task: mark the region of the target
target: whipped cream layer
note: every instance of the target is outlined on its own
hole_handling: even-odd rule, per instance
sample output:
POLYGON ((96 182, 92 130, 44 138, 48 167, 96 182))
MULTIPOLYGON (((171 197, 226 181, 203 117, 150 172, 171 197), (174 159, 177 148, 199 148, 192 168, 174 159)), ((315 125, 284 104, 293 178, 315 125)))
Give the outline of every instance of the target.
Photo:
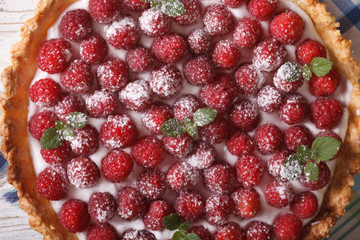
MULTIPOLYGON (((115 197, 120 189, 125 186, 131 186, 136 187, 136 178, 145 169, 135 164, 132 172, 123 183, 111 183, 102 176, 97 184, 90 188, 81 189, 69 185, 69 190, 67 198, 59 201, 50 201, 54 209, 57 213, 64 202, 70 199, 79 199, 87 202, 93 192, 109 192, 115 197)), ((271 225, 278 214, 291 212, 288 206, 281 209, 275 208, 267 204, 264 196, 266 185, 273 180, 266 170, 264 176, 260 184, 254 187, 260 195, 261 208, 256 217, 249 219, 242 219, 233 214, 230 219, 244 227, 250 222, 256 220, 262 221, 271 225)), ((300 15, 305 23, 305 28, 299 43, 308 38, 322 42, 313 25, 312 21, 306 13, 294 3, 289 0, 279 0, 278 13, 288 8, 300 15)), ((41 147, 38 141, 28 134, 35 172, 38 174, 48 166, 42 158, 40 152, 41 147)), ((117 230, 120 236, 127 228, 144 229, 144 224, 141 218, 134 221, 125 221, 116 215, 109 221, 117 230)), ((88 10, 88 0, 80 0, 69 7, 57 21, 48 31, 46 39, 58 38, 62 37, 58 29, 62 17, 66 11, 80 8, 88 10)), ((350 82, 343 78, 333 97, 339 100, 344 107, 348 106, 352 87, 350 82)), ((276 125, 284 132, 289 126, 281 121, 277 112, 267 113, 260 111, 261 119, 259 126, 269 122, 276 125)), ((191 85, 184 78, 182 90, 171 98, 162 101, 171 105, 183 94, 190 94, 199 95, 200 87, 191 85)), ((227 161, 233 166, 238 159, 227 150, 225 143, 214 145, 217 151, 217 159, 227 161)), ((128 114, 134 121, 139 131, 139 137, 150 134, 143 124, 141 113, 125 110, 121 107, 121 112, 128 114)), ((203 28, 201 20, 197 24, 189 26, 181 26, 172 21, 171 31, 186 37, 194 28, 203 28)), ((348 110, 344 108, 344 114, 342 120, 333 130, 344 139, 347 128, 348 118, 348 110)), ((89 157, 100 167, 102 158, 110 151, 100 144, 98 151, 89 157)), ((44 78, 51 78, 60 84, 60 74, 49 74, 38 69, 32 83, 44 78)), ((251 17, 245 5, 235 9, 229 8, 237 21, 245 17, 251 17)), ((125 60, 126 50, 117 49, 108 44, 109 48, 108 58, 113 57, 125 60)), ((310 94, 307 81, 298 91, 309 104, 317 99, 310 94)), ((166 172, 172 164, 180 160, 166 153, 163 163, 159 167, 162 171, 166 172)), ((298 124, 309 128, 314 137, 321 131, 307 118, 298 124)), ((106 39, 105 28, 108 24, 101 24, 93 21, 93 31, 106 39)), ((251 62, 252 48, 248 49, 241 49, 241 64, 251 62)), ((160 240, 171 239, 172 231, 165 230, 163 231, 150 231, 160 240)), ((150 80, 150 71, 140 74, 129 73, 129 80, 133 81, 139 79, 150 80)), ((204 200, 211 194, 203 184, 199 183, 194 190, 202 195, 204 200)), ((295 60, 295 45, 285 45, 288 55, 286 61, 295 60)), ((139 45, 150 48, 153 39, 141 34, 139 45)), ((89 123, 99 131, 105 119, 89 118, 89 123)), ((164 199, 173 203, 177 196, 176 192, 167 189, 164 199)), ((295 180, 291 182, 296 194, 308 190, 295 180)), ((269 21, 262 21, 263 39, 269 36, 269 21)), ((30 101, 28 119, 40 110, 35 104, 30 101)), ((79 43, 71 42, 74 59, 79 58, 79 43)), ((203 219, 194 224, 206 226, 213 234, 216 228, 203 219)), ((320 207, 327 187, 313 192, 317 195, 320 207)), ((257 149, 254 154, 262 158, 264 162, 268 161, 272 155, 262 155, 257 149)), ((214 3, 220 3, 216 0, 201 0, 203 8, 214 3)), ((224 36, 214 37, 213 42, 227 38, 232 39, 232 32, 224 36)), ((181 61, 174 65, 181 70, 183 63, 191 56, 187 54, 181 61)), ((265 85, 272 82, 272 73, 264 73, 266 78, 265 85)), ((127 12, 121 11, 138 19, 139 13, 129 11, 127 12)), ((327 163, 332 172, 335 168, 336 161, 331 161, 327 163)), ((86 239, 86 232, 76 233, 80 240, 86 239)), ((255 97, 251 96, 246 98, 254 102, 255 97)), ((311 218, 302 222, 305 224, 310 223, 311 218)), ((98 65, 93 65, 91 70, 95 71, 98 65)), ((131 147, 123 150, 130 153, 131 147)), ((253 137, 254 131, 247 133, 253 137)), ((82 97, 87 98, 86 93, 82 97)), ((154 100, 159 100, 154 96, 154 100)))

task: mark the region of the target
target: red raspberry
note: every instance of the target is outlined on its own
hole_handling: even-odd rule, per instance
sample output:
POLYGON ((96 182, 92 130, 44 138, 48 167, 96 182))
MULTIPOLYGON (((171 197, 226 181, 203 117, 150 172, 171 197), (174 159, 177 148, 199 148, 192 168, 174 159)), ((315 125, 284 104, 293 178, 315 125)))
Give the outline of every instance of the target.
POLYGON ((65 228, 68 232, 72 233, 81 232, 85 230, 88 227, 90 219, 90 216, 87 210, 89 208, 88 207, 87 203, 77 199, 71 199, 64 203, 61 208, 59 212, 59 219, 61 223, 65 228))
POLYGON ((184 122, 185 118, 187 118, 192 119, 194 112, 203 106, 201 102, 196 96, 188 94, 183 96, 176 100, 176 101, 173 106, 174 117, 178 120, 182 122, 184 122))
POLYGON ((86 235, 86 239, 89 240, 99 240, 103 239, 112 240, 116 240, 118 239, 116 229, 111 225, 107 223, 104 223, 100 224, 91 226, 86 235))
MULTIPOLYGON (((262 29, 261 25, 258 21, 253 18, 249 17, 248 17, 241 19, 237 24, 233 33, 233 38, 235 43, 240 47, 245 48, 254 46, 261 38, 262 36, 262 29)), ((224 1, 228 1, 230 0, 226 0, 224 1)))
POLYGON ((187 81, 193 85, 206 85, 214 81, 214 69, 212 64, 209 59, 205 56, 198 56, 198 57, 191 59, 184 64, 183 67, 183 72, 185 77, 187 81))
POLYGON ((212 144, 219 144, 225 141, 228 137, 230 132, 229 123, 223 116, 219 115, 211 122, 211 123, 205 126, 199 128, 199 134, 202 140, 208 142, 212 144))
POLYGON ((132 119, 123 113, 122 115, 113 115, 109 116, 101 128, 100 134, 100 138, 101 142, 106 148, 111 149, 115 149, 122 148, 130 146, 134 143, 137 136, 137 129, 132 119))
POLYGON ((265 82, 265 79, 262 73, 257 70, 253 65, 249 64, 245 64, 245 65, 240 66, 237 70, 235 74, 235 78, 237 85, 242 93, 248 95, 256 94, 265 82))
POLYGON ((120 101, 127 109, 135 111, 141 111, 145 109, 149 104, 151 99, 151 89, 148 82, 145 80, 137 80, 127 84, 119 93, 119 97, 120 101))
POLYGON ((67 141, 63 141, 61 145, 56 148, 52 149, 41 149, 40 152, 42 157, 45 161, 46 162, 50 164, 63 163, 67 162, 70 159, 71 155, 71 148, 68 142, 67 141))
POLYGON ((310 80, 309 85, 309 89, 312 95, 317 96, 328 96, 333 94, 339 86, 341 78, 340 73, 333 68, 327 75, 322 77, 317 77, 314 73, 310 80))
POLYGON ((281 131, 276 125, 270 124, 265 124, 261 126, 256 130, 254 138, 258 149, 262 154, 271 154, 273 153, 281 147, 283 143, 283 135, 281 131))
POLYGON ((124 240, 156 240, 156 237, 150 232, 146 230, 139 230, 131 229, 127 229, 123 234, 121 239, 124 240))
POLYGON ((304 22, 302 18, 297 14, 294 12, 290 11, 286 11, 276 16, 271 20, 270 25, 270 34, 284 44, 292 44, 299 40, 303 32, 304 28, 304 22))
POLYGON ((309 129, 303 126, 293 126, 289 128, 285 131, 284 143, 285 142, 287 148, 295 152, 297 151, 298 147, 298 146, 302 145, 306 146, 310 148, 313 141, 313 137, 309 129))
POLYGON ((262 179, 263 175, 264 175, 265 165, 263 161, 258 157, 253 155, 241 155, 235 165, 237 178, 239 182, 243 184, 243 186, 248 187, 256 185, 258 185, 262 179))
POLYGON ((158 201, 154 201, 150 204, 148 212, 144 215, 143 221, 144 221, 145 228, 156 231, 157 230, 162 230, 165 228, 163 224, 163 219, 164 217, 169 215, 173 212, 171 207, 167 202, 160 200, 156 200, 158 201))
POLYGON ((274 225, 273 223, 273 228, 276 239, 281 240, 293 240, 298 239, 301 233, 303 225, 302 221, 296 216, 292 214, 286 214, 276 219, 274 225))
POLYGON ((204 183, 205 185, 211 192, 221 194, 227 194, 231 192, 237 185, 236 174, 235 170, 233 167, 226 163, 218 163, 204 170, 203 175, 204 173, 204 183))
POLYGON ((197 234, 200 238, 202 240, 213 240, 213 238, 209 230, 206 228, 202 226, 193 226, 186 232, 190 233, 194 233, 197 234))
POLYGON ((262 21, 267 20, 274 14, 278 5, 278 0, 249 0, 248 5, 248 10, 251 15, 262 21))
POLYGON ((237 45, 233 42, 229 40, 219 40, 221 41, 217 42, 214 48, 212 55, 212 62, 213 60, 215 66, 218 67, 225 69, 230 69, 236 66, 238 63, 240 59, 241 55, 241 53, 237 45))
POLYGON ((89 125, 87 125, 87 126, 81 129, 74 129, 74 140, 72 140, 70 144, 73 152, 80 155, 84 155, 86 156, 90 155, 94 153, 98 150, 99 146, 99 134, 97 130, 93 126, 89 125))
POLYGON ((229 32, 230 32, 233 27, 234 23, 234 18, 231 12, 224 5, 220 4, 212 4, 206 8, 205 13, 203 18, 203 22, 205 26, 205 28, 211 36, 212 35, 223 35, 229 32))
POLYGON ((142 138, 132 147, 131 153, 133 157, 135 162, 141 166, 148 168, 156 167, 157 166, 163 161, 165 152, 164 151, 162 144, 158 139, 152 136, 146 136, 142 138))
POLYGON ((49 78, 44 78, 46 79, 41 79, 37 81, 30 87, 29 92, 29 96, 32 102, 34 102, 37 106, 44 107, 51 107, 55 105, 58 100, 60 93, 60 85, 53 80, 49 78))
POLYGON ((91 15, 97 22, 102 23, 108 23, 115 19, 120 13, 121 5, 121 1, 119 0, 89 0, 89 11, 91 15))
POLYGON ((38 174, 36 181, 36 188, 40 196, 48 200, 52 200, 54 201, 62 199, 67 196, 68 186, 68 181, 65 169, 61 166, 63 165, 55 164, 48 167, 44 170, 38 174))
POLYGON ((40 140, 43 134, 47 129, 56 127, 55 126, 55 122, 57 119, 54 113, 46 110, 43 111, 38 113, 32 116, 29 121, 28 125, 29 131, 32 136, 38 140, 40 140))
POLYGON ((342 146, 342 140, 340 136, 334 132, 332 131, 324 131, 320 132, 317 136, 318 137, 331 137, 337 139, 340 143, 341 141, 341 145, 337 154, 331 159, 329 160, 333 160, 337 158, 341 150, 342 146))
POLYGON ((66 12, 66 13, 61 19, 60 26, 59 24, 59 29, 62 35, 67 39, 75 41, 80 41, 85 38, 91 33, 92 29, 91 17, 90 15, 86 10, 82 9, 76 9, 66 12))
POLYGON ((211 47, 211 37, 207 32, 206 30, 201 28, 197 28, 197 29, 192 30, 188 37, 188 44, 190 48, 191 51, 196 54, 203 54, 208 53, 211 47))
POLYGON ((174 206, 176 212, 184 221, 188 221, 192 223, 196 222, 199 218, 201 218, 204 213, 204 203, 200 195, 196 193, 190 192, 181 192, 175 201, 174 206))
POLYGON ((301 95, 297 94, 294 94, 287 96, 279 110, 279 115, 281 120, 287 124, 289 125, 293 125, 297 123, 298 123, 304 119, 308 112, 308 106, 304 99, 301 95))
POLYGON ((79 94, 86 93, 88 93, 93 83, 93 79, 94 77, 89 65, 85 62, 83 60, 77 59, 76 58, 70 65, 61 75, 60 79, 65 88, 71 92, 79 94))
POLYGON ((144 117, 143 118, 143 122, 146 128, 152 133, 161 133, 160 128, 164 122, 172 118, 172 113, 170 108, 168 105, 157 103, 153 104, 151 104, 145 111, 144 117))
POLYGON ((110 152, 102 159, 101 165, 101 169, 102 173, 106 179, 107 180, 114 183, 118 182, 122 182, 128 177, 131 172, 133 168, 133 161, 130 155, 122 150, 114 150, 110 152))
POLYGON ((315 191, 323 188, 326 186, 327 186, 331 179, 331 172, 329 168, 325 162, 319 162, 321 163, 317 164, 319 171, 318 179, 314 182, 311 181, 306 175, 302 175, 299 180, 302 185, 312 191, 315 191))
POLYGON ((247 155, 252 153, 255 149, 255 144, 253 139, 247 134, 240 131, 235 131, 226 142, 226 144, 228 151, 232 154, 236 156, 239 156, 244 154, 247 155))
POLYGON ((107 43, 102 37, 95 35, 87 38, 81 42, 80 47, 80 55, 82 60, 89 64, 98 64, 102 62, 104 60, 108 53, 108 47, 107 43))
POLYGON ((40 47, 37 59, 38 66, 41 70, 50 74, 60 73, 65 70, 65 69, 69 64, 72 56, 71 47, 71 43, 63 39, 51 39, 44 42, 44 44, 40 47))
POLYGON ((121 88, 125 86, 128 81, 128 71, 125 64, 122 60, 118 59, 112 59, 108 61, 99 66, 97 70, 97 78, 101 87, 102 88, 110 91, 113 92, 120 90, 121 88))
POLYGON ((200 0, 180 0, 180 2, 182 2, 185 8, 185 13, 180 15, 173 18, 175 22, 176 22, 182 25, 191 25, 195 23, 200 19, 201 15, 201 5, 199 1, 200 0))
POLYGON ((165 136, 162 140, 163 142, 164 148, 166 152, 174 156, 179 158, 183 158, 187 156, 192 152, 193 148, 193 141, 191 137, 186 133, 181 136, 182 137, 177 138, 165 136))
POLYGON ((275 88, 273 86, 267 85, 260 90, 256 98, 256 102, 260 110, 271 113, 272 112, 273 112, 279 108, 282 102, 282 98, 280 92, 275 88))
POLYGON ((280 174, 283 163, 290 154, 288 151, 283 150, 275 153, 267 163, 268 169, 269 174, 278 179, 282 176, 280 174))
POLYGON ((88 204, 88 211, 91 217, 92 221, 98 224, 100 223, 104 223, 111 219, 113 217, 116 210, 116 203, 112 195, 108 192, 94 192, 90 197, 88 204))
POLYGON ((223 112, 229 109, 237 95, 237 90, 235 82, 233 78, 228 75, 219 75, 215 77, 214 82, 201 88, 200 97, 203 103, 204 103, 209 107, 215 109, 219 112, 223 112))
POLYGON ((153 93, 162 98, 168 98, 174 95, 178 92, 179 92, 182 86, 182 77, 180 71, 174 66, 170 64, 163 66, 153 70, 151 74, 150 87, 152 89, 153 93))
POLYGON ((198 142, 194 144, 194 149, 191 155, 186 159, 189 164, 193 167, 199 169, 205 169, 211 166, 212 164, 215 160, 216 151, 213 145, 210 144, 206 142, 198 142))
POLYGON ((87 157, 81 156, 71 160, 67 165, 67 174, 69 181, 74 187, 79 188, 87 188, 92 186, 95 185, 98 181, 100 177, 100 173, 99 169, 95 163, 89 158, 87 157))
POLYGON ((296 195, 290 205, 290 208, 292 212, 302 219, 306 219, 311 218, 317 213, 318 207, 318 202, 317 198, 315 194, 309 191, 305 191, 307 192, 303 192, 296 195))
POLYGON ((150 69, 154 61, 154 59, 151 52, 147 49, 142 47, 138 47, 129 51, 128 52, 126 56, 126 61, 128 65, 130 70, 134 72, 142 72, 146 71, 150 69))
POLYGON ((98 118, 105 118, 112 114, 116 111, 117 105, 116 100, 113 94, 104 90, 98 90, 89 95, 86 99, 86 108, 88 113, 91 117, 98 118))
POLYGON ((256 190, 252 188, 237 188, 231 195, 231 199, 233 200, 236 212, 240 217, 245 218, 252 218, 256 216, 260 209, 260 197, 256 190))
POLYGON ((150 6, 150 2, 144 2, 141 0, 122 0, 122 1, 126 8, 127 8, 134 11, 143 11, 149 8, 150 6))
POLYGON ((243 5, 246 1, 247 0, 221 0, 222 3, 231 8, 238 8, 243 5))
POLYGON ((307 39, 297 46, 296 51, 296 55, 297 61, 301 64, 306 64, 310 65, 313 58, 320 57, 326 58, 327 54, 326 48, 322 44, 318 42, 313 40, 307 39))
POLYGON ((255 103, 248 101, 245 100, 238 103, 234 104, 233 108, 230 114, 230 119, 231 123, 235 125, 238 128, 244 131, 251 131, 256 128, 260 120, 260 114, 258 109, 255 103))
POLYGON ((125 17, 120 20, 114 21, 113 21, 111 25, 107 27, 105 27, 105 30, 106 38, 110 45, 111 45, 116 48, 128 50, 133 48, 137 43, 139 39, 139 33, 138 33, 136 24, 135 20, 131 17, 125 17))
POLYGON ((294 191, 290 183, 288 182, 280 181, 276 181, 276 180, 266 186, 265 197, 268 204, 274 207, 278 208, 282 208, 286 206, 290 203, 294 196, 294 191))
POLYGON ((147 35, 151 37, 154 37, 162 35, 168 32, 169 31, 171 22, 168 16, 164 14, 161 10, 155 10, 149 9, 142 12, 140 17, 139 18, 139 24, 142 31, 147 35))
POLYGON ((246 239, 249 240, 273 240, 274 238, 274 234, 272 228, 273 227, 269 225, 260 221, 252 221, 248 226, 246 232, 246 239))
POLYGON ((217 229, 217 230, 215 233, 214 240, 245 240, 246 238, 244 231, 241 228, 237 223, 232 222, 228 222, 228 223, 224 225, 217 229))
POLYGON ((150 169, 143 172, 142 172, 138 178, 136 183, 139 190, 142 195, 146 198, 152 200, 158 199, 163 197, 166 191, 165 177, 164 173, 156 169, 150 169))
POLYGON ((182 36, 172 33, 155 38, 152 44, 152 50, 155 56, 161 61, 167 63, 173 63, 177 62, 185 55, 187 51, 187 47, 186 42, 182 36))
POLYGON ((200 174, 199 170, 196 169, 191 167, 188 163, 184 162, 178 162, 171 166, 166 175, 166 179, 170 188, 175 191, 181 191, 191 189, 193 188, 199 183, 200 179, 200 174))
MULTIPOLYGON (((276 69, 282 65, 284 63, 287 52, 284 46, 279 41, 274 38, 269 38, 265 40, 256 45, 256 46, 253 51, 253 57, 252 61, 254 65, 258 70, 263 71, 270 72, 276 69)), ((270 0, 265 0, 268 1, 270 0)))
POLYGON ((280 70, 281 70, 281 66, 275 74, 273 80, 274 86, 279 90, 284 93, 292 93, 299 89, 303 84, 305 79, 301 78, 297 81, 293 82, 289 82, 287 81, 282 79, 283 77, 280 70))
POLYGON ((311 112, 312 118, 315 124, 318 129, 324 129, 329 130, 333 128, 339 123, 342 118, 343 114, 343 108, 339 101, 335 99, 331 99, 320 98, 311 104, 311 112))
POLYGON ((134 220, 142 216, 146 213, 146 200, 145 200, 137 189, 132 187, 123 187, 119 192, 117 196, 117 212, 121 219, 128 220, 126 221, 134 220))
POLYGON ((213 225, 221 225, 225 224, 228 220, 229 219, 229 215, 233 212, 233 203, 229 196, 220 194, 218 195, 213 195, 206 200, 205 206, 206 216, 209 223, 213 225))
POLYGON ((56 115, 59 119, 60 120, 64 122, 66 121, 66 117, 69 113, 78 112, 84 112, 85 110, 85 102, 81 96, 80 95, 72 94, 66 94, 61 97, 59 101, 55 106, 55 113, 56 115))

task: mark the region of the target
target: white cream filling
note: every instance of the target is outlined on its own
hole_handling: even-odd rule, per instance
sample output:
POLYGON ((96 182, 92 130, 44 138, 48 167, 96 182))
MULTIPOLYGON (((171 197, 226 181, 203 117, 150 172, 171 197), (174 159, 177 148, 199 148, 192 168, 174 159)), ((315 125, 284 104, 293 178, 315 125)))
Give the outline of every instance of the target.
MULTIPOLYGON (((98 191, 102 192, 107 191, 116 196, 118 191, 125 186, 135 186, 136 178, 143 169, 135 164, 134 169, 125 182, 116 184, 106 181, 102 176, 96 185, 90 188, 82 189, 70 186, 69 193, 66 199, 59 201, 50 202, 57 213, 65 201, 73 198, 80 199, 87 202, 91 194, 98 191)), ((260 195, 261 201, 261 209, 254 219, 242 219, 232 214, 231 221, 237 222, 243 227, 251 221, 258 220, 271 224, 276 216, 282 212, 290 212, 289 206, 279 209, 272 207, 266 203, 264 192, 266 186, 271 180, 270 176, 267 172, 259 185, 255 187, 260 195)), ((304 12, 294 3, 288 0, 280 0, 279 10, 286 9, 293 10, 301 16, 306 24, 303 34, 299 42, 308 38, 322 42, 315 29, 309 16, 304 12)), ((33 138, 28 133, 30 146, 34 167, 37 174, 41 172, 47 165, 40 155, 40 146, 38 141, 33 138)), ((115 214, 115 217, 109 221, 117 230, 119 235, 127 228, 145 229, 142 219, 138 219, 134 221, 125 221, 115 214)), ((344 106, 348 106, 352 87, 349 81, 343 79, 339 87, 334 95, 344 106)), ((262 112, 260 125, 267 123, 275 123, 283 132, 289 127, 280 120, 277 112, 271 114, 262 112)), ((184 79, 182 91, 167 101, 171 106, 179 96, 185 93, 189 93, 198 95, 200 88, 191 85, 184 79)), ((216 145, 218 159, 226 159, 230 164, 235 164, 237 157, 232 155, 228 152, 224 143, 216 145)), ((201 20, 195 25, 184 27, 172 22, 172 31, 180 34, 186 36, 194 29, 202 26, 201 20)), ((136 112, 124 111, 130 115, 134 121, 141 135, 145 135, 150 134, 143 125, 141 114, 136 112)), ((332 130, 337 133, 343 138, 345 137, 349 114, 347 108, 339 125, 332 130)), ((104 147, 100 146, 99 150, 89 157, 101 168, 101 159, 107 154, 108 150, 104 147)), ((49 74, 38 69, 34 77, 33 82, 43 78, 49 77, 60 83, 60 74, 49 74)), ((247 12, 246 4, 240 8, 234 9, 229 8, 237 20, 251 15, 247 12)), ((58 28, 61 18, 48 30, 47 39, 57 38, 61 37, 58 28)), ((313 102, 316 98, 309 93, 307 81, 298 91, 308 102, 313 102)), ((117 49, 109 45, 109 56, 119 58, 125 60, 126 51, 117 49)), ((172 235, 171 231, 166 230, 162 231, 152 231, 158 240, 170 239, 172 235)), ((165 159, 161 166, 162 171, 167 171, 171 165, 176 160, 172 156, 166 155, 165 159)), ((80 0, 69 7, 67 10, 82 8, 88 10, 87 0, 80 0)), ((314 137, 319 131, 308 118, 300 123, 310 129, 314 137)), ((105 37, 104 28, 107 24, 99 24, 93 20, 93 27, 95 32, 105 37)), ((251 54, 251 50, 247 49, 241 49, 242 54, 241 63, 250 62, 251 54)), ((130 74, 130 80, 143 79, 148 80, 150 77, 150 72, 140 74, 130 74)), ((295 60, 295 46, 289 45, 285 45, 288 52, 287 60, 295 60)), ((314 191, 319 201, 319 205, 322 205, 323 197, 327 187, 314 191)), ((99 130, 104 120, 90 118, 88 122, 99 130)), ((200 183, 194 190, 201 193, 204 196, 209 196, 210 192, 200 183)), ((141 36, 140 44, 146 47, 150 48, 152 41, 149 37, 141 36)), ((30 101, 28 119, 39 110, 37 106, 30 101)), ((306 190, 298 181, 291 181, 296 193, 306 190)), ((177 195, 175 192, 168 190, 165 196, 166 200, 173 202, 177 195)), ((209 224, 204 220, 200 220, 196 225, 201 224, 208 228, 211 232, 215 232, 215 227, 209 224)), ((268 36, 269 23, 265 21, 261 22, 264 36, 268 36)), ((79 58, 79 44, 72 42, 73 52, 75 57, 79 58)), ((254 153, 266 161, 270 160, 271 155, 262 155, 257 151, 254 153)), ((219 1, 216 0, 204 0, 202 3, 203 7, 219 1)), ((336 161, 332 161, 328 163, 332 173, 335 167, 336 161)), ((81 233, 77 233, 79 239, 86 239, 86 232, 81 233)), ((175 65, 181 70, 184 60, 175 65)), ((215 37, 215 41, 229 36, 228 34, 224 37, 215 37)), ((130 153, 130 147, 124 150, 130 153)), ((131 13, 131 15, 138 16, 138 13, 131 13)), ((304 224, 308 223, 311 219, 304 221, 304 224)), ((248 98, 253 101, 254 97, 248 98)), ((253 136, 254 132, 248 133, 253 136)), ((94 71, 97 66, 93 66, 94 71)))

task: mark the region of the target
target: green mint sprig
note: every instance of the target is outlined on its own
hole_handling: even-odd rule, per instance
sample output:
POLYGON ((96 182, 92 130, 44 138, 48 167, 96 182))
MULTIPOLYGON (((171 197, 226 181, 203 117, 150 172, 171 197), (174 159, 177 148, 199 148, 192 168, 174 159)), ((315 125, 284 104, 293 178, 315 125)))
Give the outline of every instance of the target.
POLYGON ((169 215, 164 217, 163 220, 163 225, 164 225, 166 229, 173 231, 178 230, 172 235, 172 240, 201 240, 199 236, 197 234, 193 233, 187 233, 187 231, 190 227, 190 223, 188 221, 183 223, 181 222, 181 218, 176 214, 171 214, 169 215))
POLYGON ((79 112, 69 113, 65 118, 67 123, 60 121, 55 121, 55 128, 50 128, 45 131, 42 136, 40 140, 40 144, 42 149, 54 149, 58 147, 62 144, 63 140, 72 141, 75 139, 73 129, 71 128, 80 129, 84 128, 87 124, 87 115, 83 113, 79 112))
POLYGON ((184 4, 179 0, 141 0, 144 2, 150 2, 150 5, 153 10, 160 10, 165 14, 171 17, 176 17, 181 15, 185 13, 186 11, 184 4))
POLYGON ((311 149, 303 145, 298 146, 296 154, 288 156, 281 167, 280 174, 282 179, 289 180, 293 180, 299 177, 304 173, 305 175, 310 181, 315 182, 318 178, 319 173, 318 164, 323 161, 328 161, 334 157, 338 152, 342 143, 335 138, 322 136, 323 137, 317 137, 312 144, 311 149))
POLYGON ((193 120, 187 118, 184 120, 184 124, 179 121, 180 120, 174 119, 170 119, 163 123, 160 129, 164 135, 171 137, 177 138, 181 137, 186 131, 191 137, 195 138, 198 134, 198 132, 197 127, 202 126, 208 125, 210 123, 216 118, 217 114, 217 110, 210 108, 201 108, 196 111, 193 115, 193 120))
POLYGON ((278 72, 282 74, 281 75, 280 77, 288 82, 295 82, 299 80, 302 75, 304 79, 305 79, 309 81, 311 78, 313 74, 314 74, 319 77, 326 76, 331 70, 333 66, 333 62, 325 58, 319 57, 317 57, 312 59, 312 60, 310 64, 311 65, 305 64, 302 68, 294 62, 287 62, 285 63, 280 67, 278 72))

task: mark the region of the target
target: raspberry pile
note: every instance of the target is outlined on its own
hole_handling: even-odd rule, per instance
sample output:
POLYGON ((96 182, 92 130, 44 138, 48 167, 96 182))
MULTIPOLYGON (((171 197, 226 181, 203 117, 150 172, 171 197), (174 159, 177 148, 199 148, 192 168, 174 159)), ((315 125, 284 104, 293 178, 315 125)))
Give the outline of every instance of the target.
POLYGON ((133 239, 156 240, 155 232, 164 230, 163 218, 174 213, 193 224, 187 233, 196 233, 202 240, 239 239, 295 239, 300 235, 304 220, 315 216, 320 206, 315 191, 326 187, 332 178, 328 163, 318 163, 319 177, 314 183, 304 174, 294 180, 303 186, 300 193, 292 181, 283 180, 281 173, 287 158, 295 153, 301 144, 310 148, 316 136, 327 136, 341 140, 337 127, 343 119, 343 103, 336 99, 336 90, 342 87, 341 74, 334 68, 324 76, 312 75, 310 82, 301 77, 295 81, 287 81, 285 60, 296 61, 298 65, 310 64, 313 58, 327 56, 326 48, 320 42, 303 37, 305 22, 297 12, 280 8, 277 0, 223 0, 203 7, 201 0, 181 0, 187 13, 172 18, 159 9, 150 9, 150 3, 139 0, 89 0, 89 12, 83 9, 71 10, 64 14, 59 25, 59 38, 47 40, 40 48, 37 60, 39 69, 49 77, 35 79, 29 90, 31 106, 36 108, 28 123, 29 134, 39 142, 45 131, 66 120, 68 113, 83 112, 90 119, 83 129, 73 129, 73 136, 64 140, 55 149, 40 149, 41 156, 46 165, 37 176, 36 187, 40 196, 50 201, 64 200, 58 217, 65 228, 72 233, 87 231, 87 239, 133 239), (204 107, 217 110, 217 116, 208 124, 197 128, 197 138, 185 132, 181 137, 168 136, 163 133, 161 126, 172 118, 183 124, 194 120, 193 114, 204 107), (115 229, 114 221, 131 221, 142 219, 145 229, 115 229), (75 195, 70 192, 80 188, 92 192, 77 199, 69 199, 75 195), (246 17, 234 18, 238 7, 249 9, 246 17), (279 212, 269 220, 264 219, 267 208, 279 212), (265 33, 263 23, 269 24, 269 33, 265 33), (294 45, 292 54, 289 49, 284 45, 294 45), (204 227, 197 224, 207 221, 204 227))

